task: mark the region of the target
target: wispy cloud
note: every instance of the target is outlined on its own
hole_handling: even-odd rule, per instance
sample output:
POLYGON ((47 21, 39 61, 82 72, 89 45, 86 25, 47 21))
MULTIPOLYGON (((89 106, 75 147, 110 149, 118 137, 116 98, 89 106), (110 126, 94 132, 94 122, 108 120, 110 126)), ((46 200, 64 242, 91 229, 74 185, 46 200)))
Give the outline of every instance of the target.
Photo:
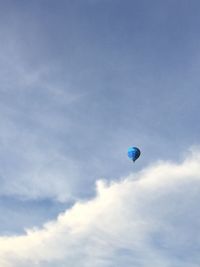
POLYGON ((199 142, 199 131, 198 116, 200 94, 199 93, 198 56, 199 50, 198 23, 199 17, 196 13, 200 4, 194 3, 188 11, 188 6, 169 3, 154 3, 134 1, 116 1, 85 1, 50 3, 37 1, 33 3, 25 2, 18 4, 2 3, 0 10, 0 70, 0 178, 1 184, 0 195, 18 196, 31 199, 48 197, 63 201, 71 197, 79 197, 91 195, 93 186, 97 177, 105 176, 109 179, 126 173, 129 167, 126 157, 126 148, 133 142, 139 146, 143 152, 143 160, 138 164, 139 168, 157 158, 174 159, 187 147, 199 142), (170 148, 176 146, 177 154, 170 148), (178 17, 174 10, 179 10, 178 17))
POLYGON ((45 64, 36 68, 30 66, 24 62, 24 55, 17 46, 15 47, 15 38, 10 33, 9 46, 0 45, 1 66, 2 70, 0 74, 1 83, 0 92, 0 125, 1 129, 0 134, 0 177, 1 183, 0 196, 15 196, 28 199, 45 198, 50 198, 64 201, 70 197, 73 185, 80 173, 76 166, 78 166, 77 160, 69 157, 69 153, 64 153, 62 146, 62 139, 67 136, 76 123, 70 117, 71 111, 83 98, 85 93, 79 93, 71 84, 66 81, 60 81, 57 77, 57 67, 45 64))
POLYGON ((200 214, 198 205, 200 200, 200 154, 196 151, 180 164, 169 162, 159 162, 141 171, 124 178, 119 182, 107 183, 103 181, 97 182, 96 197, 86 202, 78 202, 70 209, 58 216, 57 220, 46 223, 42 229, 28 229, 25 235, 20 236, 0 237, 0 258, 1 266, 9 267, 35 266, 76 266, 99 267, 118 266, 165 267, 174 266, 197 267, 200 262, 199 252, 200 244, 198 231, 199 227, 200 214))

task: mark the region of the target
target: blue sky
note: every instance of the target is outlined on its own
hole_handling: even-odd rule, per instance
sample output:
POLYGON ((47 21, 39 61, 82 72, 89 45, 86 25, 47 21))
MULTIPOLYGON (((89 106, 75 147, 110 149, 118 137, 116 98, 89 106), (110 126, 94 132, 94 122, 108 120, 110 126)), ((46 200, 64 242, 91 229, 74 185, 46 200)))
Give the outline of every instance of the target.
MULTIPOLYGON (((157 161, 170 162, 174 164, 184 164, 187 154, 198 153, 200 127, 199 123, 200 83, 199 75, 200 63, 200 34, 199 1, 154 0, 150 1, 92 0, 54 1, 48 0, 26 1, 0 1, 0 4, 0 156, 0 212, 5 215, 0 219, 0 233, 1 237, 25 234, 27 228, 42 227, 46 223, 57 218, 61 213, 67 210, 73 214, 73 204, 94 199, 97 195, 95 183, 102 178, 108 183, 123 183, 131 173, 145 180, 143 174, 148 166, 157 166, 157 161), (131 144, 141 148, 142 154, 140 160, 133 166, 127 157, 127 149, 131 144)), ((47 263, 42 260, 41 266, 56 266, 55 261, 47 263)), ((134 255, 120 248, 120 253, 129 254, 131 265, 134 255)), ((91 266, 112 266, 104 261, 91 266)), ((123 257, 113 266, 122 266, 123 257)), ((63 261, 59 258, 59 266, 65 265, 65 256, 63 261)), ((189 266, 196 267, 194 260, 189 266)), ((4 264, 10 266, 6 258, 4 264)), ((169 253, 168 262, 173 256, 169 253)), ((159 238, 158 243, 163 243, 159 238)))

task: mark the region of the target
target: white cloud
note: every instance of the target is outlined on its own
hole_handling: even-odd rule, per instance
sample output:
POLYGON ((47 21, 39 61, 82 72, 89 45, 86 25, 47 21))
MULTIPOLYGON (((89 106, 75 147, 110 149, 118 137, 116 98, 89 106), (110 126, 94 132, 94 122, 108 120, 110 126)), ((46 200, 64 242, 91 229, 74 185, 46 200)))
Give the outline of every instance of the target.
POLYGON ((199 251, 200 247, 200 212, 199 208, 200 196, 200 156, 199 152, 195 152, 181 164, 162 162, 153 165, 136 174, 132 174, 120 182, 115 182, 108 184, 102 181, 97 182, 97 194, 95 198, 85 202, 77 202, 73 207, 62 214, 54 221, 46 223, 42 229, 28 229, 25 235, 5 237, 0 237, 0 266, 7 267, 37 266, 44 267, 56 266, 95 267, 137 266, 146 267, 169 267, 174 266, 179 267, 197 267, 200 263, 199 251))

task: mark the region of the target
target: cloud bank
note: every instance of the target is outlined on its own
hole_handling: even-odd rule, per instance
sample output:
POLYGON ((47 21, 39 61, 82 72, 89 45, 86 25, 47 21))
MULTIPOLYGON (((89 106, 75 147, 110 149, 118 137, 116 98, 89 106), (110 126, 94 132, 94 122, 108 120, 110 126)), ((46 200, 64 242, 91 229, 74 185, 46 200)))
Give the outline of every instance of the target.
POLYGON ((200 247, 200 211, 199 207, 200 199, 200 152, 195 152, 181 163, 159 162, 141 171, 124 178, 117 182, 107 183, 102 180, 97 182, 96 197, 84 202, 78 202, 71 208, 64 213, 59 215, 55 221, 48 222, 40 229, 36 228, 26 230, 26 235, 5 237, 0 237, 0 267, 20 267, 31 266, 48 267, 52 266, 57 267, 67 266, 84 267, 113 267, 124 266, 131 267, 135 266, 140 267, 197 267, 200 263, 199 251, 200 247))

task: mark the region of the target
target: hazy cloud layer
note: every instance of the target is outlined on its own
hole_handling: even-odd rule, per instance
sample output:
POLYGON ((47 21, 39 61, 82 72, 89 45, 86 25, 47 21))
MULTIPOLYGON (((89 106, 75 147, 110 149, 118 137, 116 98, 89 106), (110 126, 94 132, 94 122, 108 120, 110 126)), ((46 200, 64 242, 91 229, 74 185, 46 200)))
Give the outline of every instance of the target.
POLYGON ((123 179, 119 182, 108 184, 103 181, 97 182, 97 193, 95 198, 85 202, 78 202, 70 209, 58 216, 57 220, 46 223, 42 229, 28 229, 25 235, 20 236, 0 237, 0 262, 2 267, 12 267, 33 266, 48 267, 53 266, 108 267, 115 266, 168 267, 172 266, 181 267, 197 267, 200 263, 199 251, 200 247, 200 237, 199 233, 200 217, 199 203, 200 199, 200 152, 194 152, 180 164, 169 162, 159 162, 141 171, 123 179))
POLYGON ((23 198, 33 200, 50 198, 62 201, 92 195, 96 177, 105 177, 109 179, 129 173, 129 163, 126 157, 127 146, 134 145, 140 146, 144 159, 136 164, 138 169, 156 159, 176 159, 188 146, 199 144, 199 104, 200 100, 199 81, 199 36, 200 20, 198 11, 200 7, 199 1, 159 1, 155 0, 150 3, 148 0, 85 1, 23 1, 17 2, 12 0, 0 2, 0 131, 0 196, 23 198), (178 150, 174 154, 174 147, 178 150))

